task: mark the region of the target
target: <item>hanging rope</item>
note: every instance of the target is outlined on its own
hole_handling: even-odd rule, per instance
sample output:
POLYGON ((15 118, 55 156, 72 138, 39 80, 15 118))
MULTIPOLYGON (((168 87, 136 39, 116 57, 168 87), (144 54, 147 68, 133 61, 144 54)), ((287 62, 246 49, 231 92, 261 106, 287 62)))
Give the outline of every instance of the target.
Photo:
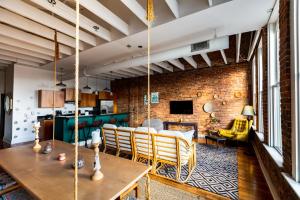
MULTIPOLYGON (((147 44, 148 42, 147 49, 147 66, 148 72, 147 76, 148 80, 147 87, 147 99, 148 103, 147 106, 147 111, 148 117, 147 115, 148 123, 148 166, 150 166, 150 119, 151 109, 150 104, 151 106, 150 97, 150 75, 151 55, 151 31, 151 26, 152 22, 154 19, 154 11, 153 0, 147 0, 147 29, 148 27, 147 36, 147 40, 148 38, 147 44)), ((147 175, 146 190, 147 196, 146 194, 146 199, 150 199, 150 178, 148 174, 147 175)))
POLYGON ((55 29, 54 36, 55 51, 54 54, 54 69, 53 78, 54 82, 53 91, 53 131, 52 136, 53 144, 54 146, 55 134, 55 119, 56 115, 55 110, 55 95, 56 91, 57 75, 57 61, 59 58, 59 44, 57 40, 57 32, 55 29))
POLYGON ((77 200, 78 198, 78 153, 78 106, 79 86, 79 1, 81 0, 76 0, 76 36, 75 40, 76 42, 75 61, 75 119, 74 117, 75 123, 75 160, 75 164, 74 183, 74 200, 77 200))

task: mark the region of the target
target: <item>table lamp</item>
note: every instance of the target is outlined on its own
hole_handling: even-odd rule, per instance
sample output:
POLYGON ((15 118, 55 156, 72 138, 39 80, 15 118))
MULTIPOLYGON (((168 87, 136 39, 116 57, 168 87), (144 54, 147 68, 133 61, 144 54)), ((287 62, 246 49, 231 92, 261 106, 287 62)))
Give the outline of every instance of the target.
POLYGON ((246 105, 245 105, 242 112, 242 115, 247 116, 247 119, 250 120, 250 118, 254 116, 255 114, 253 107, 254 106, 246 105))
POLYGON ((103 174, 100 170, 101 168, 99 156, 99 145, 101 140, 100 135, 100 129, 97 130, 92 132, 92 144, 94 148, 95 157, 94 166, 94 172, 92 176, 91 177, 92 180, 95 181, 99 180, 103 178, 103 174))

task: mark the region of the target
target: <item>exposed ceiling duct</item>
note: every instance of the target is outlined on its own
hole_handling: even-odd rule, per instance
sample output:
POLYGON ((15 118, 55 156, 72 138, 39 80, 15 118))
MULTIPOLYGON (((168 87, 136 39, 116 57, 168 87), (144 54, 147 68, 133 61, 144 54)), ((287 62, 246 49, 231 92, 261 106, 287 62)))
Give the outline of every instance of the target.
MULTIPOLYGON (((197 50, 192 51, 193 46, 195 46, 195 44, 185 46, 178 48, 172 49, 165 51, 156 53, 151 55, 151 63, 155 63, 178 58, 195 55, 202 54, 229 48, 229 38, 230 37, 226 36, 225 37, 213 39, 206 42, 209 43, 204 47, 197 50)), ((86 69, 85 73, 89 75, 94 75, 108 72, 113 71, 135 67, 147 64, 147 56, 143 56, 135 58, 116 63, 109 64, 104 66, 92 66, 86 69)))

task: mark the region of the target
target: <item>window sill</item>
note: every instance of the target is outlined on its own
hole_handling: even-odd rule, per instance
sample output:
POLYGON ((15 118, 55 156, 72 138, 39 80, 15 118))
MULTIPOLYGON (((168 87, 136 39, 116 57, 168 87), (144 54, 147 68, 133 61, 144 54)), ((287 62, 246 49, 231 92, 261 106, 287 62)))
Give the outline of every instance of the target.
POLYGON ((282 156, 276 149, 265 144, 262 145, 266 148, 266 149, 269 154, 275 162, 279 168, 283 168, 283 158, 282 156))
POLYGON ((282 174, 285 179, 294 191, 300 200, 300 183, 297 182, 291 177, 286 173, 281 172, 283 173, 282 174))
POLYGON ((259 132, 256 132, 257 136, 261 142, 264 142, 264 134, 259 132))

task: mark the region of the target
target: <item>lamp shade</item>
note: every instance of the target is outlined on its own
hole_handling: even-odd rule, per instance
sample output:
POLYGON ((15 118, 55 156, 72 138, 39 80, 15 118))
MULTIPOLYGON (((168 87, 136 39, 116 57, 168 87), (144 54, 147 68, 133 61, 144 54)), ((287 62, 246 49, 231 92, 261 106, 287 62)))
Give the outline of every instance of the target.
POLYGON ((253 107, 254 106, 247 105, 245 106, 244 107, 242 113, 242 115, 247 116, 254 116, 255 114, 253 107))

